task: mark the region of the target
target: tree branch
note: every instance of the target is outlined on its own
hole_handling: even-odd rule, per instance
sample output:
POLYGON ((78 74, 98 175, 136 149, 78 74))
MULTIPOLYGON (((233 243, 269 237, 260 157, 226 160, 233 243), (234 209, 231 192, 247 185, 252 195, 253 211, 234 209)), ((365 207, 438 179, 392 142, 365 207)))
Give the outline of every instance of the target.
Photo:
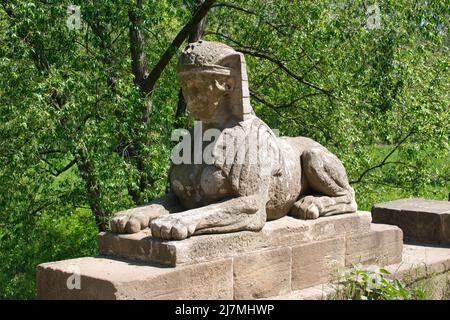
MULTIPOLYGON (((295 105, 295 103, 309 95, 303 96, 295 100, 290 103, 283 105, 277 105, 272 103, 268 101, 261 95, 250 89, 250 95, 256 100, 270 108, 282 118, 296 123, 297 125, 296 118, 288 117, 284 116, 279 110, 283 108, 292 107, 296 107, 306 112, 311 112, 305 108, 300 107, 295 105)), ((328 141, 332 141, 332 137, 323 128, 328 127, 323 122, 321 118, 316 117, 316 124, 311 126, 320 131, 328 141)), ((320 94, 319 92, 314 94, 310 94, 311 96, 320 94)))
POLYGON ((103 209, 101 202, 102 192, 100 181, 95 173, 95 168, 93 162, 90 158, 85 144, 82 141, 77 151, 76 157, 80 173, 86 185, 86 191, 89 202, 91 209, 94 214, 97 226, 100 231, 106 231, 106 220, 105 220, 108 215, 107 211, 103 209))
POLYGON ((65 166, 61 169, 57 170, 57 175, 55 176, 58 176, 63 173, 65 172, 74 166, 77 162, 77 161, 78 160, 74 159, 71 161, 65 166))
POLYGON ((205 0, 188 23, 183 27, 166 50, 160 58, 156 65, 154 66, 149 75, 144 81, 143 90, 146 95, 151 95, 154 89, 156 83, 160 77, 163 71, 177 50, 188 36, 207 14, 216 0, 205 0))
MULTIPOLYGON (((212 6, 215 7, 224 7, 236 10, 247 14, 254 15, 255 15, 261 18, 256 11, 246 8, 241 7, 234 4, 224 3, 218 3, 212 6)), ((268 25, 280 34, 284 36, 287 36, 286 32, 282 31, 279 27, 270 22, 265 19, 260 20, 268 25)))
POLYGON ((331 91, 320 87, 304 79, 303 77, 296 74, 285 66, 283 62, 279 60, 275 57, 265 53, 244 48, 237 48, 236 50, 241 52, 255 57, 264 59, 269 61, 280 67, 285 73, 301 83, 307 86, 315 89, 327 95, 332 95, 331 91))
POLYGON ((41 162, 42 161, 54 170, 56 172, 50 171, 52 170, 47 170, 49 173, 55 177, 57 177, 61 174, 65 172, 75 165, 77 162, 76 158, 71 161, 66 165, 63 168, 59 169, 51 163, 51 162, 44 158, 40 158, 41 162))
POLYGON ((260 81, 260 82, 255 85, 255 88, 258 89, 274 74, 280 69, 277 65, 274 69, 265 75, 263 77, 260 81))
MULTIPOLYGON (((56 199, 49 201, 43 203, 35 209, 31 210, 29 210, 30 212, 29 217, 32 217, 41 211, 45 209, 56 202, 56 201, 61 199, 66 196, 70 194, 70 192, 65 192, 67 193, 62 193, 56 196, 56 199)), ((33 200, 31 205, 30 206, 30 207, 34 205, 35 201, 33 200)))
POLYGON ((384 158, 380 163, 365 170, 361 173, 357 180, 350 181, 349 183, 352 184, 360 183, 364 177, 366 175, 371 171, 376 170, 374 169, 380 168, 386 165, 395 164, 407 165, 409 164, 403 162, 397 161, 387 161, 392 155, 409 137, 413 135, 415 131, 411 130, 407 135, 398 142, 395 146, 384 158))
POLYGON ((224 38, 238 46, 235 50, 254 57, 266 60, 274 64, 286 74, 301 83, 307 86, 317 90, 328 96, 333 96, 331 91, 327 89, 322 88, 319 86, 310 82, 303 77, 296 74, 285 65, 285 63, 269 53, 263 52, 251 47, 246 46, 239 42, 233 39, 228 36, 218 32, 208 32, 207 35, 216 35, 220 37, 224 38))
POLYGON ((143 30, 143 23, 142 19, 137 11, 142 11, 142 0, 136 0, 136 8, 128 12, 130 23, 129 29, 130 47, 131 52, 132 72, 134 76, 136 84, 140 87, 141 91, 144 91, 144 86, 145 80, 149 74, 147 57, 145 51, 145 40, 143 30))
MULTIPOLYGON (((204 30, 206 22, 206 15, 194 28, 190 34, 189 33, 188 42, 191 43, 196 42, 202 38, 204 34, 204 30)), ((182 93, 182 89, 180 87, 179 91, 177 108, 175 117, 178 119, 179 118, 186 113, 186 102, 182 93)), ((197 6, 199 6, 203 4, 204 0, 197 0, 197 6)))
MULTIPOLYGON (((295 99, 288 103, 284 104, 273 104, 266 100, 261 96, 259 94, 252 90, 250 90, 250 92, 251 96, 255 98, 256 100, 269 106, 273 109, 283 109, 293 107, 295 107, 297 102, 309 97, 314 96, 321 94, 322 93, 316 93, 318 92, 306 94, 295 99)), ((302 109, 306 111, 306 109, 302 108, 302 109)))

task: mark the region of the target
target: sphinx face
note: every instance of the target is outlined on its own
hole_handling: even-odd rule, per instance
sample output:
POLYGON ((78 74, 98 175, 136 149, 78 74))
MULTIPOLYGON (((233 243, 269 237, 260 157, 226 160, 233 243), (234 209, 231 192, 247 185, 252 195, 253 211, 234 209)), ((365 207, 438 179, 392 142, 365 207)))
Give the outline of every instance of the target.
POLYGON ((232 90, 232 78, 223 76, 224 75, 202 74, 200 73, 196 74, 185 74, 179 77, 184 98, 186 102, 188 111, 197 119, 207 122, 212 121, 219 108, 224 107, 224 98, 232 90))

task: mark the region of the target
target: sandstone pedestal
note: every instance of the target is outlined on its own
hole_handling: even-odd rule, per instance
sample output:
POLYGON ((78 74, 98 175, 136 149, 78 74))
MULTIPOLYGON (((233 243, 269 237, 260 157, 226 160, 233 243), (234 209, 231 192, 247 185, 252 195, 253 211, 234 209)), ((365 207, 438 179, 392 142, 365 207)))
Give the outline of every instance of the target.
POLYGON ((450 244, 450 201, 443 201, 419 199, 401 199, 384 203, 374 205, 372 209, 373 219, 374 223, 379 223, 399 226, 404 233, 405 241, 440 244, 450 244))
POLYGON ((153 238, 148 229, 133 235, 120 235, 108 232, 99 234, 99 245, 101 256, 74 259, 42 264, 38 267, 38 298, 43 299, 244 299, 267 298, 288 294, 297 290, 328 282, 336 273, 337 268, 357 264, 391 264, 400 262, 402 253, 402 232, 397 226, 372 225, 370 212, 359 212, 307 221, 287 217, 267 223, 262 232, 240 232, 227 234, 195 236, 181 241, 163 241, 153 238), (69 289, 66 282, 76 276, 74 269, 79 271, 80 288, 69 289))

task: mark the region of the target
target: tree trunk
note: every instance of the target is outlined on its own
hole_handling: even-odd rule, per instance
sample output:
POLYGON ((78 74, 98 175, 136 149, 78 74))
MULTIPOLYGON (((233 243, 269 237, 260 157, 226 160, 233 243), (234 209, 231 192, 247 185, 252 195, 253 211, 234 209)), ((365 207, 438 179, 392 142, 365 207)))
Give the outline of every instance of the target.
MULTIPOLYGON (((191 19, 180 31, 152 69, 149 70, 148 63, 145 51, 145 38, 142 19, 139 15, 139 11, 142 11, 142 0, 136 0, 136 4, 135 8, 129 11, 130 28, 129 29, 130 46, 132 65, 132 71, 142 96, 145 100, 143 111, 143 122, 147 124, 150 118, 152 102, 151 100, 154 88, 162 73, 178 49, 188 36, 190 41, 196 41, 203 33, 204 19, 216 0, 198 0, 198 7, 191 19)), ((147 148, 149 142, 146 138, 144 132, 142 137, 140 132, 136 132, 137 137, 134 144, 134 148, 130 149, 130 157, 135 161, 136 167, 140 174, 139 185, 139 192, 128 187, 129 194, 137 205, 147 200, 142 198, 142 195, 148 187, 152 185, 154 181, 150 175, 145 172, 145 163, 151 159, 149 155, 142 151, 142 147, 147 148)))
MULTIPOLYGON (((188 41, 190 43, 195 42, 199 40, 203 37, 206 23, 206 16, 194 27, 193 31, 189 34, 188 41)), ((177 119, 184 115, 186 111, 186 103, 183 96, 181 88, 180 87, 178 98, 178 102, 177 106, 176 117, 177 119)), ((204 1, 205 0, 197 0, 197 5, 198 7, 202 5, 204 1)))
POLYGON ((87 198, 91 209, 94 214, 97 227, 100 232, 106 231, 106 226, 108 215, 102 208, 100 201, 101 197, 101 192, 100 181, 96 178, 95 173, 95 169, 93 164, 89 157, 87 149, 83 142, 82 145, 78 150, 77 155, 77 162, 81 177, 82 177, 85 183, 86 187, 87 198))

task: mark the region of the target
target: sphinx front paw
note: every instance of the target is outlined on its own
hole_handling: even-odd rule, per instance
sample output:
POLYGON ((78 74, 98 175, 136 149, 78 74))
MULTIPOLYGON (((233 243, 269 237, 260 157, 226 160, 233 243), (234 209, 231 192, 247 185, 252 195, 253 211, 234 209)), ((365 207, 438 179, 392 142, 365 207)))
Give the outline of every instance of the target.
POLYGON ((171 214, 166 216, 161 217, 154 220, 150 223, 150 227, 152 234, 152 236, 166 240, 182 240, 187 238, 194 234, 197 226, 196 219, 187 215, 175 214, 171 214))
POLYGON ((121 233, 136 233, 148 227, 150 221, 155 219, 163 215, 168 214, 168 211, 162 206, 158 204, 150 204, 119 212, 114 215, 110 220, 110 227, 112 232, 121 233))
POLYGON ((121 233, 136 233, 148 226, 149 217, 142 213, 138 212, 130 212, 124 211, 126 212, 121 212, 112 217, 109 222, 110 226, 112 232, 121 233))

